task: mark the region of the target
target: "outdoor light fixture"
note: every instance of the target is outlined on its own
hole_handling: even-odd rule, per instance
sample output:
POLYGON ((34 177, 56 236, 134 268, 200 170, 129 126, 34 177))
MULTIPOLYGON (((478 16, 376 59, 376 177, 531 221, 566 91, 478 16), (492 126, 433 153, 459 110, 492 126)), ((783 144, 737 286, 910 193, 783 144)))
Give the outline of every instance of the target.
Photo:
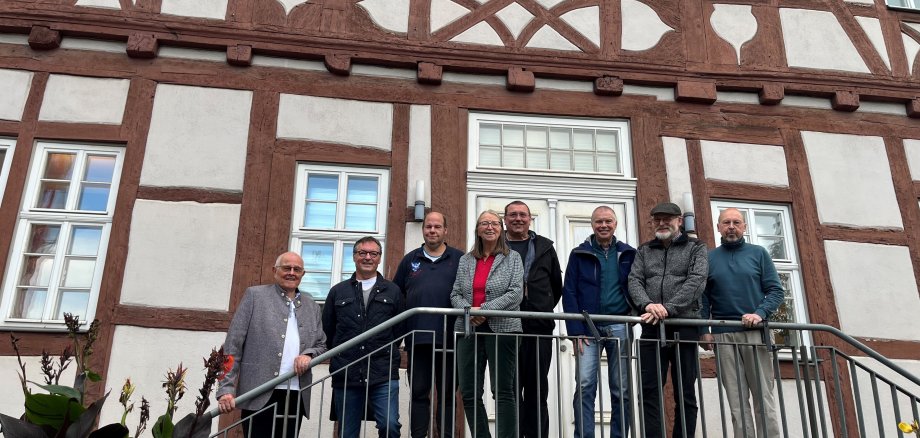
POLYGON ((683 195, 684 212, 683 215, 683 223, 684 231, 688 234, 696 234, 695 225, 695 215, 693 211, 693 200, 691 192, 684 192, 683 195))
POLYGON ((424 220, 426 204, 425 206, 425 195, 424 180, 417 180, 416 185, 416 191, 414 209, 414 220, 420 222, 424 220))

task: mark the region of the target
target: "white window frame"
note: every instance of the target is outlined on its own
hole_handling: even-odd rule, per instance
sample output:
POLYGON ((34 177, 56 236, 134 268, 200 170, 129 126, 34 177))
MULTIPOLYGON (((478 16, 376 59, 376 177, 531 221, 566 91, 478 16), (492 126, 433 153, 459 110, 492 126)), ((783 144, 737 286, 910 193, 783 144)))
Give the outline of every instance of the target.
POLYGON ((470 112, 468 119, 468 168, 472 171, 506 174, 554 174, 564 176, 583 176, 593 178, 615 179, 634 178, 634 174, 632 166, 631 143, 629 123, 626 119, 604 119, 582 118, 536 115, 523 115, 500 113, 470 112), (613 130, 618 132, 618 154, 620 162, 620 173, 583 172, 568 170, 494 167, 479 166, 480 125, 483 123, 513 123, 529 125, 555 126, 569 128, 598 129, 613 130))
POLYGON ((890 8, 904 10, 910 10, 915 11, 920 10, 920 0, 904 0, 905 5, 893 5, 890 0, 886 0, 886 5, 890 8))
MULTIPOLYGON (((290 244, 290 250, 300 254, 303 242, 333 243, 333 264, 331 276, 333 286, 341 280, 343 276, 349 276, 351 272, 343 272, 343 257, 351 254, 354 242, 365 236, 372 236, 379 240, 382 246, 382 252, 385 247, 387 216, 389 208, 389 170, 384 168, 344 166, 306 163, 298 163, 297 167, 290 244), (339 189, 336 208, 337 224, 341 221, 342 227, 330 229, 308 228, 303 226, 305 213, 306 185, 309 174, 337 174, 339 178, 339 189), (378 178, 377 220, 374 230, 344 230, 344 221, 347 187, 346 176, 369 176, 378 178)), ((313 296, 316 301, 323 302, 326 298, 313 296)), ((384 266, 385 260, 381 254, 380 265, 384 266)))
POLYGON ((58 331, 65 329, 63 320, 53 319, 60 297, 59 291, 62 267, 70 237, 69 231, 75 226, 82 225, 101 226, 102 231, 85 315, 79 315, 85 329, 95 316, 107 253, 109 240, 124 159, 124 149, 120 147, 94 144, 37 141, 32 157, 28 177, 11 249, 0 308, 1 328, 26 328, 31 330, 58 331), (11 318, 11 313, 29 231, 32 224, 61 224, 61 229, 42 319, 11 318), (84 159, 89 154, 111 155, 116 159, 105 212, 75 210, 78 184, 74 184, 82 175, 84 159), (74 165, 75 173, 81 173, 73 176, 67 206, 62 209, 37 208, 33 206, 40 193, 40 180, 46 164, 48 154, 56 152, 76 153, 78 158, 74 165))
POLYGON ((0 150, 6 151, 4 161, 0 167, 0 205, 2 205, 9 172, 15 149, 16 142, 12 139, 6 138, 0 138, 0 150))
MULTIPOLYGON (((795 323, 808 323, 808 316, 805 293, 801 273, 801 268, 792 221, 791 210, 787 204, 761 203, 731 200, 711 200, 711 206, 712 221, 714 228, 714 235, 716 239, 716 247, 721 245, 720 235, 718 231, 718 218, 721 210, 728 208, 736 208, 747 213, 747 227, 746 234, 753 237, 745 239, 748 243, 757 244, 756 233, 753 214, 757 212, 778 213, 782 216, 783 234, 785 243, 786 259, 774 259, 774 264, 779 274, 788 273, 790 277, 791 295, 793 299, 796 318, 795 323)), ((806 347, 812 344, 810 333, 802 331, 802 342, 806 347)))

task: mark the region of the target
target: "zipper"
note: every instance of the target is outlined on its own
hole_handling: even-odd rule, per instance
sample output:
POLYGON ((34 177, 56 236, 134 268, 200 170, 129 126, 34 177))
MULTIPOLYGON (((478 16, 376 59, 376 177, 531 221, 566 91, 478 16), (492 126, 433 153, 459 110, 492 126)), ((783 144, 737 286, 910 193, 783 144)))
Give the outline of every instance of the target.
POLYGON ((660 289, 659 294, 660 292, 660 299, 663 304, 664 300, 664 288, 665 280, 667 273, 667 269, 668 253, 671 246, 665 247, 664 260, 664 264, 662 277, 660 289))

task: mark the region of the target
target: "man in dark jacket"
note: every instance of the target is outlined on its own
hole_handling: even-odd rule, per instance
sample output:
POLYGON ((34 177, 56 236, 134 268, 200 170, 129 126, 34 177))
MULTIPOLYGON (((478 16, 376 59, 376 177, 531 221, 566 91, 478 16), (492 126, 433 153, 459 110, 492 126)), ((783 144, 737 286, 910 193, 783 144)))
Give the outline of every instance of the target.
MULTIPOLYGON (((406 346, 409 362, 408 369, 411 391, 410 430, 412 438, 429 436, 429 430, 438 430, 441 438, 453 437, 456 382, 454 378, 453 329, 455 318, 448 318, 438 315, 418 315, 407 321, 407 332, 406 346), (436 389, 436 423, 432 429, 430 424, 431 414, 430 397, 433 379, 436 389)), ((424 245, 408 253, 399 264, 393 282, 402 290, 407 309, 418 307, 452 308, 450 296, 457 272, 458 262, 463 253, 459 250, 446 245, 445 240, 448 232, 446 219, 440 212, 430 212, 425 217, 423 224, 424 245)))
MULTIPOLYGON (((566 270, 563 294, 563 308, 566 313, 580 313, 586 311, 590 314, 613 315, 628 315, 634 312, 627 293, 627 281, 636 252, 634 248, 616 239, 614 233, 617 227, 615 212, 609 206, 599 206, 592 212, 591 223, 594 234, 570 253, 566 270)), ((630 325, 623 323, 597 322, 597 328, 603 338, 599 343, 583 336, 591 335, 583 321, 567 320, 568 335, 582 337, 576 338, 577 386, 573 402, 575 417, 575 438, 593 438, 595 430, 594 409, 599 377, 601 351, 605 349, 608 359, 608 382, 611 400, 610 407, 612 414, 609 437, 628 437, 632 403, 629 391, 629 371, 630 325)))
MULTIPOLYGON (((551 240, 530 231, 532 217, 528 206, 523 201, 514 201, 505 206, 504 215, 507 242, 510 248, 519 254, 524 264, 524 296, 520 307, 521 311, 552 312, 560 299, 562 291, 562 282, 559 261, 551 240)), ((519 433, 522 438, 544 438, 549 436, 549 414, 547 404, 549 382, 547 378, 552 357, 553 347, 552 335, 555 325, 553 320, 522 319, 523 336, 519 349, 518 361, 519 367, 519 433)))
POLYGON ((670 318, 699 318, 700 298, 705 287, 708 270, 708 256, 705 244, 680 232, 682 221, 680 208, 672 203, 660 203, 650 211, 656 238, 639 247, 629 278, 629 294, 641 314, 642 332, 639 348, 643 414, 646 437, 657 438, 665 436, 663 409, 660 403, 662 387, 658 383, 665 384, 670 366, 675 405, 673 437, 691 437, 695 434, 698 410, 695 384, 698 373, 698 349, 699 331, 697 327, 666 326, 665 335, 668 342, 661 343, 658 322, 670 318), (688 343, 672 342, 679 337, 679 341, 692 341, 688 343))
MULTIPOLYGON (((330 366, 332 378, 334 413, 340 423, 340 438, 357 438, 367 405, 373 413, 380 437, 396 438, 400 436, 398 393, 398 370, 400 362, 399 347, 401 330, 395 327, 380 333, 368 340, 332 358, 330 366)), ((403 308, 402 294, 398 287, 377 272, 381 254, 381 246, 378 240, 370 236, 359 239, 353 246, 353 254, 356 270, 352 277, 332 287, 327 297, 322 316, 323 328, 328 340, 328 348, 333 349, 397 315, 403 308)))

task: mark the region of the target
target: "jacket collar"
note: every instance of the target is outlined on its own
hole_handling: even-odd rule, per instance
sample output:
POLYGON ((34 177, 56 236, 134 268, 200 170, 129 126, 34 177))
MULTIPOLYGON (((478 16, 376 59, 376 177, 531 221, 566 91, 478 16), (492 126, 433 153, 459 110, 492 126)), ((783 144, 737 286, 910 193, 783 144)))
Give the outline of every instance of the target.
MULTIPOLYGON (((674 244, 681 245, 686 243, 690 240, 686 233, 682 232, 676 237, 672 240, 671 245, 676 245, 674 244)), ((663 243, 660 239, 656 238, 649 242, 649 247, 661 248, 665 248, 663 243)))

